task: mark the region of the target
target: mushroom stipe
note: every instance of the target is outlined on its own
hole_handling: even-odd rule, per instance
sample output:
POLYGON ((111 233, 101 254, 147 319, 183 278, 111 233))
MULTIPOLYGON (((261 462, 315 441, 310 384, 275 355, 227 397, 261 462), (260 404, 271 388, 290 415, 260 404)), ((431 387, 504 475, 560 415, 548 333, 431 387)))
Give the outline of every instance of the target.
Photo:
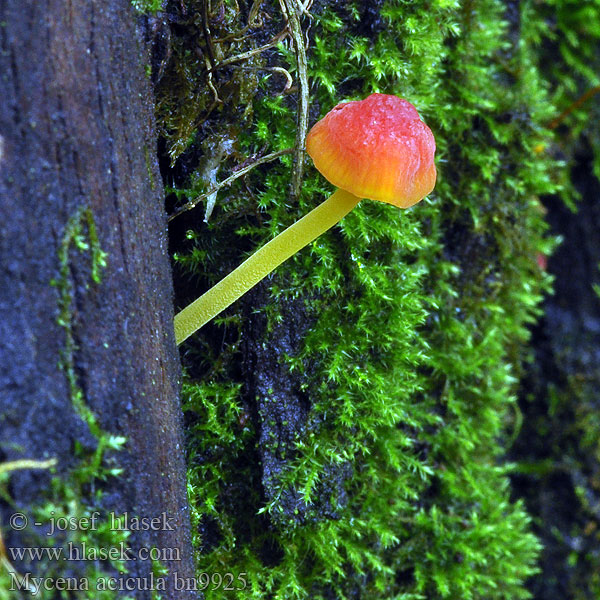
POLYGON ((339 104, 311 129, 307 137, 307 151, 322 174, 339 188, 324 202, 262 247, 232 272, 175 316, 175 337, 178 345, 254 286, 279 265, 337 223, 357 205, 361 197, 390 203, 402 208, 408 208, 428 195, 435 185, 436 173, 434 162, 435 140, 430 130, 421 120, 413 105, 395 96, 380 94, 373 94, 364 100, 339 104))
POLYGON ((175 330, 176 340, 179 344, 249 290, 278 266, 339 221, 356 206, 360 199, 349 192, 338 189, 332 196, 263 246, 223 279, 175 316, 175 330))

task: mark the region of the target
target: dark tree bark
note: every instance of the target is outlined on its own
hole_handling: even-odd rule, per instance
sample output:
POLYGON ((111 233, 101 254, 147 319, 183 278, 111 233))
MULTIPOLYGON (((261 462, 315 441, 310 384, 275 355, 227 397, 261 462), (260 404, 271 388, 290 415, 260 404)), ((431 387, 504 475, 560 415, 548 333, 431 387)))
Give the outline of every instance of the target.
MULTIPOLYGON (((180 577, 193 577, 178 389, 179 365, 172 324, 172 287, 166 243, 162 188, 156 163, 150 85, 144 72, 145 48, 135 30, 135 15, 128 0, 0 0, 0 329, 0 460, 58 458, 57 475, 66 480, 83 455, 94 453, 99 435, 83 416, 91 408, 101 430, 128 438, 123 450, 103 457, 124 469, 121 476, 81 487, 92 503, 91 491, 103 486, 102 510, 144 517, 166 516, 166 527, 134 533, 128 544, 134 548, 178 548, 179 560, 162 559, 163 564, 180 577), (99 270, 100 283, 94 277, 94 226, 100 247, 106 254, 106 267, 99 270), (75 459, 74 448, 84 448, 75 459)), ((11 475, 10 492, 15 506, 3 509, 3 526, 10 513, 44 499, 51 475, 48 471, 22 470, 11 475)), ((152 568, 150 560, 128 561, 129 576, 146 577, 152 568)), ((5 543, 23 545, 26 532, 5 531, 5 543)), ((174 592, 172 576, 163 598, 197 597, 190 592, 174 592)), ((135 590, 128 594, 149 599, 151 591, 135 590)))

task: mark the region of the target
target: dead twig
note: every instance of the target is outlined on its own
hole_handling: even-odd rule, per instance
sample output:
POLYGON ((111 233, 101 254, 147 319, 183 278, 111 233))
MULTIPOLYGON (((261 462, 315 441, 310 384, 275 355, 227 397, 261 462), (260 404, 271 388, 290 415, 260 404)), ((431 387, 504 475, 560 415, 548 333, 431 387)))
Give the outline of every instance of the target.
POLYGON ((214 194, 224 187, 228 186, 237 179, 245 175, 254 168, 258 166, 275 160, 286 154, 290 154, 294 152, 294 148, 289 148, 266 155, 254 161, 250 164, 240 169, 208 191, 191 200, 179 208, 167 218, 169 222, 184 212, 191 210, 197 206, 204 199, 214 194))
POLYGON ((303 176, 304 154, 305 143, 308 127, 309 90, 308 81, 308 72, 306 52, 306 47, 300 21, 300 15, 308 9, 309 1, 303 4, 297 0, 280 0, 280 4, 288 22, 288 27, 294 46, 296 57, 298 78, 299 82, 296 138, 295 142, 294 163, 291 186, 291 195, 293 199, 299 197, 303 176))
POLYGON ((249 12, 246 26, 240 30, 232 34, 230 34, 224 37, 213 40, 215 44, 219 43, 223 43, 231 41, 236 41, 238 42, 249 37, 244 34, 251 29, 262 27, 264 23, 263 16, 268 18, 268 14, 260 13, 260 7, 262 3, 262 0, 255 0, 249 12))
POLYGON ((572 112, 578 108, 586 102, 592 97, 596 94, 600 92, 600 86, 596 86, 588 90, 568 107, 558 116, 554 119, 547 125, 550 130, 557 128, 560 123, 572 112))
POLYGON ((277 95, 287 94, 292 87, 293 83, 293 78, 287 70, 282 67, 251 67, 241 66, 236 68, 240 70, 249 71, 270 71, 280 73, 285 76, 286 82, 282 90, 277 95))
POLYGON ((207 51, 210 64, 212 69, 216 68, 215 67, 215 53, 212 41, 211 33, 209 27, 209 19, 208 4, 209 0, 203 0, 202 5, 202 29, 207 51))
POLYGON ((245 60, 251 57, 277 45, 288 35, 287 29, 278 34, 268 43, 260 47, 223 60, 214 65, 211 69, 214 71, 227 65, 237 62, 245 60))

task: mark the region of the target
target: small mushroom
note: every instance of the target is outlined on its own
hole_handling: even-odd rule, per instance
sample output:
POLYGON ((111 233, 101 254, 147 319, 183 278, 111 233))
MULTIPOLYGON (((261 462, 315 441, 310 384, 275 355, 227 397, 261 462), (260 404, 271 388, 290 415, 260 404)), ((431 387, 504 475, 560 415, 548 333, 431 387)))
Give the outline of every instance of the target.
POLYGON ((436 178, 434 161, 435 141, 430 129, 422 122, 414 106, 407 101, 391 95, 373 94, 364 100, 340 103, 312 128, 307 137, 307 151, 319 171, 338 188, 328 199, 265 245, 217 284, 175 316, 175 334, 178 345, 249 290, 279 265, 338 222, 364 198, 386 202, 402 208, 407 208, 418 202, 433 190, 436 178))
POLYGON ((401 208, 407 208, 418 202, 433 190, 436 179, 436 171, 434 163, 435 141, 431 131, 420 118, 414 106, 407 101, 392 95, 372 94, 364 100, 339 104, 312 128, 306 139, 307 152, 313 160, 316 167, 332 184, 359 197, 391 203, 401 208))

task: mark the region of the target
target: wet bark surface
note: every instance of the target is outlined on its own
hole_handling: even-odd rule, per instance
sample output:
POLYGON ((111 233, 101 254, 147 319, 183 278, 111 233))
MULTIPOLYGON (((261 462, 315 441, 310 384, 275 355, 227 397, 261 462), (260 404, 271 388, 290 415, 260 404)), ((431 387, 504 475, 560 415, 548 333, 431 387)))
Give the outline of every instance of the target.
MULTIPOLYGON (((178 561, 161 561, 180 577, 193 577, 178 390, 180 368, 173 330, 172 285, 168 260, 161 178, 157 168, 149 80, 144 74, 145 48, 135 27, 135 15, 128 0, 35 1, 0 0, 0 65, 2 97, 0 101, 0 316, 0 460, 58 458, 57 474, 64 478, 77 465, 74 448, 82 448, 78 454, 94 452, 98 440, 73 403, 74 390, 81 390, 83 401, 96 414, 101 430, 128 438, 124 449, 109 458, 124 474, 97 484, 104 488, 102 511, 165 519, 167 525, 135 533, 127 544, 134 548, 178 548, 178 561), (99 247, 106 253, 106 267, 100 270, 100 283, 93 281, 92 225, 97 228, 99 247), (62 303, 69 323, 58 323, 62 303), (91 214, 92 226, 81 216, 91 214)), ((12 474, 9 490, 15 506, 27 508, 44 499, 52 475, 47 471, 24 470, 12 474)), ((153 567, 149 560, 127 562, 130 577, 147 577, 153 567)), ((6 544, 23 545, 23 534, 7 531, 6 544)), ((191 593, 171 590, 161 594, 165 598, 197 597, 191 593)), ((136 590, 128 592, 138 598, 151 598, 151 591, 136 590)), ((3 508, 3 523, 14 508, 3 508)))

